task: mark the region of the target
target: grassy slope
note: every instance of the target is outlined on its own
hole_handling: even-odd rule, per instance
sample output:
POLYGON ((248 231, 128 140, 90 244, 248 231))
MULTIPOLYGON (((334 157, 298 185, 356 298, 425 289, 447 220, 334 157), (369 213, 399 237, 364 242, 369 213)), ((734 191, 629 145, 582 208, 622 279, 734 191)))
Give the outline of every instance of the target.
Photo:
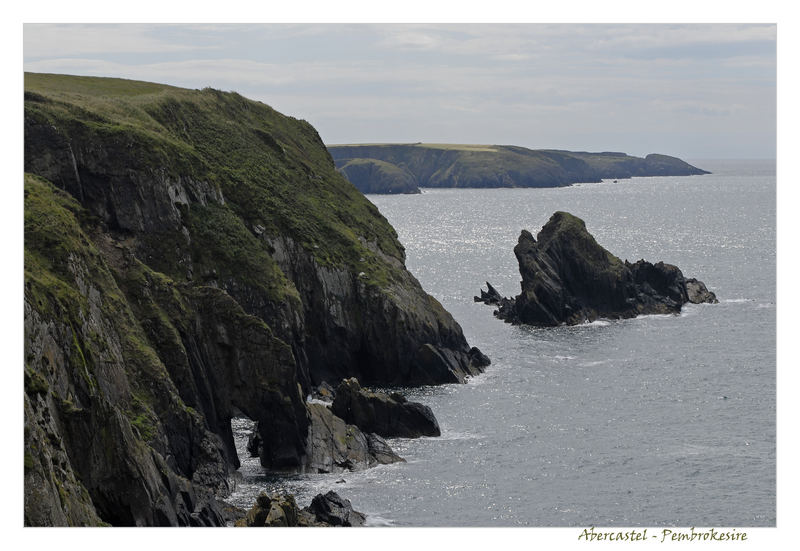
MULTIPOLYGON (((393 229, 371 204, 336 171, 315 130, 307 122, 284 116, 269 107, 236 94, 207 89, 197 91, 129 80, 26 73, 25 77, 26 115, 62 125, 79 126, 80 131, 112 143, 115 136, 141 144, 142 164, 162 167, 176 175, 188 175, 219 187, 227 203, 189 212, 196 233, 202 240, 194 254, 209 257, 218 254, 230 261, 217 263, 221 269, 237 270, 240 277, 261 279, 260 286, 273 288, 277 272, 265 279, 255 268, 273 264, 248 228, 262 226, 268 235, 289 235, 326 265, 344 265, 367 274, 374 283, 385 283, 392 271, 359 242, 359 236, 376 243, 384 253, 401 259, 403 254, 393 229)), ((178 275, 177 267, 170 275, 178 275)))
POLYGON ((684 163, 677 159, 656 155, 643 159, 616 152, 595 153, 554 150, 533 150, 516 146, 492 145, 436 144, 357 144, 328 146, 339 167, 363 158, 379 159, 407 169, 418 177, 421 186, 441 187, 483 187, 546 186, 563 185, 583 181, 597 181, 602 178, 628 177, 634 175, 644 175, 654 170, 656 158, 660 160, 661 167, 674 167, 678 174, 684 167, 684 163))
POLYGON ((411 173, 394 164, 375 159, 353 159, 338 168, 357 188, 365 193, 369 193, 372 191, 393 193, 397 192, 401 193, 418 192, 415 179, 411 173))

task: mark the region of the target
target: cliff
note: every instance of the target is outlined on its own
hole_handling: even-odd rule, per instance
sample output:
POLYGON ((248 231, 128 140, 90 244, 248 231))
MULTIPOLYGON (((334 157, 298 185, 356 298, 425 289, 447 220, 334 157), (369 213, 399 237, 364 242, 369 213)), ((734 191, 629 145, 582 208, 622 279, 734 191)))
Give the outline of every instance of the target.
POLYGON ((708 173, 674 157, 652 153, 643 159, 616 152, 591 153, 554 150, 533 150, 516 146, 482 145, 430 144, 405 144, 332 145, 327 146, 337 166, 359 190, 365 193, 419 193, 419 187, 489 188, 504 187, 558 187, 580 182, 598 182, 605 179, 639 176, 682 176, 708 173))
POLYGON ((229 422, 239 411, 258 422, 261 463, 269 469, 294 470, 311 467, 318 456, 315 419, 305 399, 315 385, 354 376, 367 384, 412 385, 460 382, 484 369, 485 357, 468 345, 458 324, 405 268, 403 250, 393 229, 370 202, 339 174, 317 133, 307 122, 287 117, 258 102, 212 89, 189 90, 135 81, 57 75, 25 74, 25 524, 34 525, 218 525, 224 522, 217 498, 227 493, 229 474, 239 466, 229 422))
POLYGON ((633 264, 621 260, 599 245, 586 228, 584 221, 566 212, 555 212, 535 239, 527 230, 523 230, 514 249, 522 278, 520 295, 512 299, 502 298, 492 286, 475 301, 500 306, 494 315, 509 322, 542 326, 571 325, 603 318, 628 318, 646 314, 663 314, 678 313, 685 303, 717 302, 715 295, 700 281, 685 277, 676 266, 659 262, 655 264, 640 260, 633 264))

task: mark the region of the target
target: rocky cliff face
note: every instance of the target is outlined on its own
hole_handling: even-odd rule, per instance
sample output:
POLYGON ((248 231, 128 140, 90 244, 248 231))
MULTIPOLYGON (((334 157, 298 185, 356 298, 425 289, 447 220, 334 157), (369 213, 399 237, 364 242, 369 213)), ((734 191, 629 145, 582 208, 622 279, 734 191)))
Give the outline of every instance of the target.
POLYGON ((238 466, 229 420, 239 410, 258 422, 262 465, 274 469, 303 469, 313 461, 312 415, 305 400, 313 385, 353 375, 374 384, 430 384, 461 381, 481 371, 487 361, 466 343, 459 326, 405 269, 403 249, 390 225, 363 196, 340 176, 313 127, 232 93, 184 90, 160 85, 113 79, 26 74, 25 103, 25 259, 25 522, 30 525, 114 524, 119 525, 217 525, 225 522, 214 497, 226 493, 229 473, 238 466))
POLYGON ((708 173, 677 158, 653 153, 641 159, 618 152, 589 153, 554 150, 533 150, 517 146, 485 145, 427 144, 330 145, 329 149, 339 169, 364 193, 417 193, 419 187, 493 188, 502 187, 557 187, 579 182, 598 182, 602 179, 625 178, 636 176, 688 176, 708 173))
POLYGON ((500 306, 495 315, 509 322, 545 326, 582 323, 600 318, 628 318, 644 314, 659 314, 678 313, 684 303, 717 302, 716 297, 698 280, 685 278, 678 267, 661 262, 654 264, 641 260, 633 264, 621 260, 599 245, 587 230, 584 221, 566 212, 556 212, 535 238, 526 230, 522 231, 514 251, 519 263, 522 278, 520 295, 512 299, 503 298, 491 287, 474 300, 500 306))

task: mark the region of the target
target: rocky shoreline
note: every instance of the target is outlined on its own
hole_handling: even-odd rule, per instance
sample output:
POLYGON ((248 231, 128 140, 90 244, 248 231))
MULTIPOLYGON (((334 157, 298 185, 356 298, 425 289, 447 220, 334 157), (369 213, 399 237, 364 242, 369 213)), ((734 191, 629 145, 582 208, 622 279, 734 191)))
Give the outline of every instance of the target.
MULTIPOLYGON (((356 378, 342 380, 335 390, 329 383, 320 384, 308 398, 312 419, 309 448, 314 451, 305 472, 323 474, 363 470, 380 465, 406 461, 395 453, 384 438, 417 438, 421 436, 437 436, 441 434, 437 420, 429 407, 419 403, 409 401, 399 393, 388 393, 362 388, 356 378)), ((227 521, 238 526, 350 526, 363 525, 365 516, 360 513, 360 524, 330 519, 323 515, 314 520, 312 513, 318 511, 321 503, 346 503, 345 510, 350 506, 349 501, 340 497, 334 491, 324 495, 316 495, 306 513, 296 507, 294 496, 286 494, 262 494, 249 512, 226 502, 229 512, 227 521), (276 507, 282 508, 284 515, 276 507), (295 513, 287 513, 288 508, 295 513)), ((246 449, 252 457, 259 457, 261 443, 258 429, 254 426, 247 437, 246 449)))
POLYGON ((314 497, 310 505, 301 509, 297 505, 293 496, 288 495, 261 493, 256 500, 255 504, 240 518, 234 522, 235 527, 356 527, 365 525, 366 518, 364 514, 354 510, 349 500, 343 498, 333 491, 329 491, 325 494, 319 494, 314 497))
POLYGON ((334 415, 329 407, 305 400, 320 385, 354 377, 367 386, 413 386, 460 382, 483 371, 490 361, 467 342, 459 325, 405 268, 405 254, 393 228, 370 202, 338 173, 316 130, 308 124, 238 95, 210 89, 192 90, 127 80, 26 73, 25 78, 25 360, 24 523, 29 526, 222 526, 231 511, 218 500, 230 494, 230 477, 240 465, 232 433, 231 420, 241 414, 258 423, 254 449, 267 471, 344 470, 399 460, 381 436, 334 415))
POLYGON ((599 245, 587 230, 584 221, 566 212, 555 212, 535 239, 528 230, 523 230, 514 249, 522 278, 520 294, 513 298, 505 298, 487 282, 488 290, 474 297, 474 301, 496 306, 495 316, 509 323, 542 326, 572 325, 593 321, 599 318, 618 319, 650 314, 677 314, 685 303, 717 303, 716 296, 706 288, 704 283, 693 278, 686 278, 676 266, 659 262, 655 264, 641 260, 634 263, 624 262, 599 245))

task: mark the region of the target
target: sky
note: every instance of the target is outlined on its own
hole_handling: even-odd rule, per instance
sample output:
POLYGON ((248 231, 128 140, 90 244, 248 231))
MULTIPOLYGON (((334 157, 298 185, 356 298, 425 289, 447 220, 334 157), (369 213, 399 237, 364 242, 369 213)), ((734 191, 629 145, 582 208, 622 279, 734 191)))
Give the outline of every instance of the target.
MULTIPOLYGON (((78 2, 41 1, 9 4, 3 26, 5 64, 21 82, 4 87, 4 155, 22 168, 21 65, 27 70, 141 79, 194 88, 209 86, 238 92, 312 123, 327 143, 415 141, 506 144, 591 151, 616 150, 638 155, 659 152, 690 158, 775 158, 776 94, 776 25, 675 25, 288 25, 254 26, 194 25, 42 25, 30 21, 207 20, 382 20, 449 21, 461 19, 464 6, 471 6, 465 20, 515 20, 521 17, 503 1, 458 0, 458 10, 425 0, 411 15, 396 4, 371 2, 344 10, 341 1, 307 10, 304 0, 276 3, 262 2, 255 16, 236 1, 187 4, 140 0, 130 5, 97 0, 88 10, 78 2), (383 14, 372 11, 383 4, 383 14)), ((772 1, 715 3, 682 0, 660 3, 610 1, 529 3, 528 20, 605 21, 779 21, 782 57, 778 221, 779 292, 783 307, 778 309, 779 420, 795 419, 797 402, 790 393, 797 388, 796 310, 800 302, 797 285, 788 284, 797 272, 798 205, 793 166, 797 87, 793 61, 800 31, 789 2, 772 1)), ((22 311, 22 186, 6 186, 6 194, 17 199, 0 202, 4 248, 11 260, 1 279, 6 315, 1 317, 5 349, 17 351, 17 366, 23 362, 23 329, 16 312, 22 311)), ((763 548, 789 541, 797 507, 796 492, 778 492, 778 525, 785 529, 747 530, 763 548)), ((22 532, 18 504, 22 498, 21 457, 7 456, 2 462, 12 491, 2 503, 3 517, 22 532)), ((128 533, 124 541, 106 532, 82 533, 80 542, 65 541, 63 530, 34 535, 52 538, 59 547, 76 548, 105 534, 118 549, 141 548, 141 540, 128 533)), ((786 423, 779 423, 779 439, 787 435, 791 444, 780 447, 779 476, 783 488, 797 488, 796 470, 789 468, 797 456, 786 423)), ((10 385, 3 417, 8 432, 22 437, 22 400, 10 393, 23 382, 17 371, 17 385, 10 385)), ((498 546, 509 541, 507 532, 478 530, 458 542, 498 546)), ((219 547, 228 534, 203 532, 203 539, 219 547)), ((407 547, 408 534, 383 543, 390 548, 407 547)), ((290 544, 301 536, 286 532, 270 537, 290 544)), ((522 544, 530 544, 530 532, 512 531, 522 544)), ((436 535, 424 530, 420 544, 436 535)), ((440 542, 449 544, 456 535, 450 532, 440 542)), ((554 545, 566 547, 566 535, 554 545)))
POLYGON ((25 71, 131 78, 187 87, 233 90, 314 125, 326 143, 413 142, 500 144, 587 151, 620 151, 639 156, 655 152, 691 159, 776 157, 776 25, 772 24, 324 24, 206 25, 126 24, 25 24, 22 34, 25 71))

